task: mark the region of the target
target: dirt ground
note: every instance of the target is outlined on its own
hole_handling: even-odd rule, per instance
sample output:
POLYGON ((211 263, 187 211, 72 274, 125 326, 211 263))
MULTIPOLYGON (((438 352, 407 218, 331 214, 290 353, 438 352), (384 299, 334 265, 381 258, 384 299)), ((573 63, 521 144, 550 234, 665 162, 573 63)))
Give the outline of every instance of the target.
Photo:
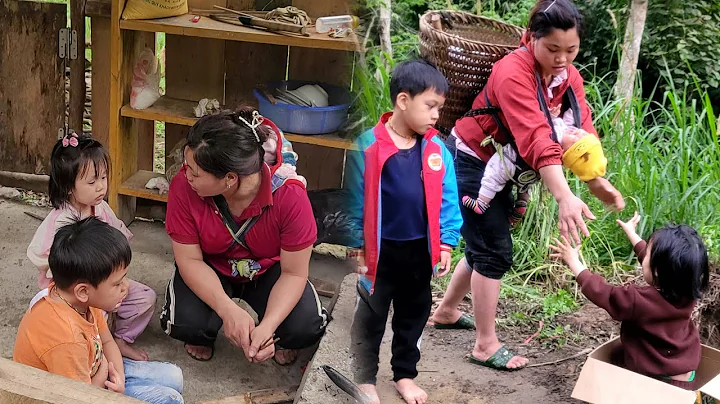
MULTIPOLYGON (((241 352, 232 346, 223 335, 219 338, 213 360, 208 362, 195 361, 186 354, 181 343, 166 336, 160 327, 158 317, 164 297, 166 284, 173 270, 173 263, 170 240, 166 235, 163 224, 158 222, 150 223, 136 220, 129 226, 135 237, 132 241, 133 259, 129 272, 131 278, 144 283, 153 288, 158 294, 155 317, 135 344, 139 347, 146 350, 152 360, 173 362, 183 369, 185 383, 183 395, 187 403, 197 403, 241 394, 251 391, 299 384, 305 366, 313 353, 312 349, 304 351, 298 361, 292 366, 282 367, 271 361, 261 364, 249 364, 241 352)), ((0 198, 0 300, 0 356, 11 359, 17 328, 30 300, 37 291, 36 280, 36 271, 26 256, 26 249, 40 221, 25 215, 25 211, 44 216, 48 213, 49 209, 4 200, 0 198)), ((349 271, 349 267, 342 261, 329 256, 316 254, 311 260, 311 276, 339 283, 349 271)))
MULTIPOLYGON (((474 345, 474 331, 440 330, 428 327, 422 339, 422 354, 417 381, 429 394, 431 403, 503 404, 508 403, 564 403, 581 402, 569 398, 585 359, 585 355, 556 364, 528 368, 514 372, 500 372, 471 364, 464 359, 474 345)), ((535 331, 520 334, 511 330, 499 330, 499 337, 514 352, 526 356, 535 364, 554 361, 572 356, 586 348, 594 348, 619 333, 619 328, 605 312, 591 304, 587 304, 578 311, 562 320, 563 324, 568 324, 581 342, 567 343, 561 349, 543 348, 539 343, 532 341, 526 346, 521 343, 535 331)), ((395 391, 391 381, 392 375, 387 359, 381 366, 378 387, 382 398, 389 398, 382 403, 399 404, 403 402, 395 391)), ((383 344, 384 357, 389 358, 391 336, 387 335, 383 344)))
MULTIPOLYGON (((426 328, 421 347, 422 355, 417 382, 429 392, 431 403, 568 403, 573 386, 585 356, 555 364, 509 373, 495 371, 470 364, 463 357, 470 352, 474 339, 474 332, 426 328)), ((314 352, 308 349, 294 366, 280 367, 271 361, 258 365, 249 364, 238 350, 232 347, 223 336, 219 339, 214 359, 209 362, 194 361, 185 354, 181 343, 170 339, 161 331, 158 321, 153 320, 136 344, 149 352, 151 359, 174 362, 182 368, 185 376, 184 397, 189 404, 241 394, 248 391, 300 384, 304 368, 314 352)), ((30 212, 44 216, 50 210, 0 199, 0 283, 3 293, 0 297, 0 356, 11 358, 17 326, 30 299, 36 291, 34 269, 26 257, 26 248, 39 222, 23 213, 30 212)), ((590 304, 563 319, 579 337, 559 349, 546 348, 533 340, 528 346, 521 343, 536 330, 528 329, 500 329, 500 338, 512 349, 529 357, 533 363, 554 361, 598 345, 618 333, 618 328, 603 311, 590 304)), ((165 286, 172 270, 172 257, 170 245, 162 224, 135 221, 129 229, 134 233, 131 277, 154 288, 158 295, 158 307, 162 304, 165 286)), ((384 403, 393 404, 402 402, 392 386, 389 360, 392 334, 388 326, 382 349, 378 389, 384 403)), ((345 262, 326 255, 314 254, 311 265, 311 276, 340 283, 350 269, 345 262)), ((349 329, 354 303, 354 291, 351 287, 344 310, 339 302, 334 313, 337 333, 332 338, 346 338, 349 344, 349 329)), ((339 364, 338 369, 347 369, 348 355, 335 351, 330 353, 339 364)), ((341 392, 328 402, 350 402, 341 392)), ((323 363, 313 363, 314 368, 323 363)))
MULTIPOLYGON (((585 359, 585 355, 555 364, 524 369, 516 372, 499 372, 471 364, 463 358, 471 351, 474 340, 473 331, 449 330, 439 330, 427 327, 423 336, 421 346, 422 358, 418 366, 419 376, 415 381, 429 393, 429 403, 477 404, 506 403, 564 403, 579 402, 569 398, 585 359)), ((354 403, 351 399, 333 384, 319 367, 328 364, 351 379, 353 368, 350 354, 349 333, 355 302, 353 275, 349 275, 343 283, 340 298, 334 308, 334 319, 311 364, 298 403, 354 403)), ((573 314, 562 318, 562 324, 568 324, 575 338, 560 349, 546 348, 534 340, 525 346, 521 343, 537 330, 513 329, 502 329, 499 333, 500 339, 516 352, 528 356, 534 364, 550 362, 569 357, 605 342, 618 333, 619 328, 604 311, 592 305, 586 305, 573 314)), ((393 387, 390 365, 390 349, 392 334, 389 323, 381 349, 381 359, 378 380, 378 389, 382 404, 400 404, 404 403, 393 387)), ((469 310, 467 303, 463 309, 469 310)))

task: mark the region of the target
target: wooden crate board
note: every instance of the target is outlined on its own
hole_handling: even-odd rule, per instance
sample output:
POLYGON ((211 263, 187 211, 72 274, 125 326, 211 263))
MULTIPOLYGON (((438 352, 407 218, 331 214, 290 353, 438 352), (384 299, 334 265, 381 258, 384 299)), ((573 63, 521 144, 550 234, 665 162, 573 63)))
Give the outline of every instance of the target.
POLYGON ((313 190, 333 188, 341 188, 344 160, 344 150, 340 150, 303 144, 293 144, 293 148, 299 157, 297 164, 297 172, 308 180, 307 187, 308 190, 313 190))
POLYGON ((205 98, 215 98, 224 104, 225 42, 221 40, 210 40, 201 38, 166 35, 166 95, 173 98, 195 101, 205 98))
POLYGON ((272 45, 227 41, 226 46, 225 58, 226 62, 226 104, 233 109, 241 105, 246 104, 257 107, 257 101, 251 91, 260 85, 285 79, 288 54, 288 46, 272 45))
POLYGON ((354 53, 345 51, 290 47, 288 75, 289 79, 294 80, 304 80, 322 82, 348 88, 350 87, 354 57, 354 53))

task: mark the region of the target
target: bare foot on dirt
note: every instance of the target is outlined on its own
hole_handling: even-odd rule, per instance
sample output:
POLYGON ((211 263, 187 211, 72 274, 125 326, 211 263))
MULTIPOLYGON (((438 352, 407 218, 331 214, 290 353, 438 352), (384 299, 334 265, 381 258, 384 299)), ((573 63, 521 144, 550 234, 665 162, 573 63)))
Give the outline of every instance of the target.
POLYGON ((278 364, 283 365, 288 365, 293 363, 297 359, 299 352, 298 350, 284 349, 277 349, 275 353, 274 359, 278 364))
POLYGON ((457 309, 450 311, 442 311, 438 309, 431 315, 427 322, 427 326, 432 326, 436 324, 455 324, 459 320, 463 313, 457 309))
POLYGON ((396 389, 400 394, 406 402, 408 404, 426 404, 428 397, 426 392, 416 385, 412 379, 406 379, 408 378, 397 381, 395 384, 396 389))
POLYGON ((377 393, 376 386, 372 384, 361 384, 357 387, 364 393, 365 393, 370 400, 364 404, 380 404, 379 397, 377 393))
POLYGON ((213 355, 213 351, 212 347, 191 345, 189 344, 185 344, 185 348, 189 355, 195 359, 202 361, 206 361, 210 359, 213 355))
POLYGON ((119 338, 114 338, 117 345, 122 356, 136 361, 148 361, 149 359, 148 354, 144 350, 137 348, 123 340, 119 338))
MULTIPOLYGON (((473 357, 478 360, 482 361, 486 361, 496 352, 503 346, 498 340, 495 343, 488 345, 488 347, 484 349, 481 348, 476 344, 472 352, 473 357)), ((517 369, 521 368, 525 366, 529 363, 528 359, 518 355, 514 355, 508 362, 506 366, 509 369, 517 369)))

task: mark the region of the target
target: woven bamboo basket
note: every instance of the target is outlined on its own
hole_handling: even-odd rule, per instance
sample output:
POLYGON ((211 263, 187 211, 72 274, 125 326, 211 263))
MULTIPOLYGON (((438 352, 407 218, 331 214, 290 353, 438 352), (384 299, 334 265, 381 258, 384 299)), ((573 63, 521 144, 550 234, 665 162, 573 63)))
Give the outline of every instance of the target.
POLYGON ((471 109, 473 101, 487 82, 494 63, 510 52, 518 47, 524 30, 516 26, 464 12, 450 11, 430 11, 420 18, 420 46, 421 56, 435 63, 447 79, 450 87, 443 110, 441 112, 437 126, 442 133, 447 135, 457 119, 471 109))

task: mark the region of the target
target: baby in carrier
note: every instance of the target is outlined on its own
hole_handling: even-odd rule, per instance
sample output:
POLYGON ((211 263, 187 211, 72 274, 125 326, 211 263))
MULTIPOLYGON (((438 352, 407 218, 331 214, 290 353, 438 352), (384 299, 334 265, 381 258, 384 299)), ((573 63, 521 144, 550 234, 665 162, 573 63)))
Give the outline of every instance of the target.
MULTIPOLYGON (((564 165, 583 181, 587 183, 589 190, 606 205, 617 211, 622 210, 625 204, 622 196, 605 177, 607 160, 604 155, 602 147, 597 137, 576 126, 572 108, 560 115, 560 106, 550 109, 552 123, 557 139, 563 150, 562 160, 564 165)), ((488 162, 481 183, 481 187, 477 196, 462 196, 462 205, 481 215, 488 209, 490 202, 506 185, 507 181, 513 181, 518 187, 517 196, 509 221, 514 225, 520 222, 525 213, 529 197, 529 187, 540 179, 540 175, 529 166, 519 155, 514 144, 509 143, 503 146, 495 144, 497 151, 488 162)), ((494 142, 489 136, 487 142, 494 142)))

